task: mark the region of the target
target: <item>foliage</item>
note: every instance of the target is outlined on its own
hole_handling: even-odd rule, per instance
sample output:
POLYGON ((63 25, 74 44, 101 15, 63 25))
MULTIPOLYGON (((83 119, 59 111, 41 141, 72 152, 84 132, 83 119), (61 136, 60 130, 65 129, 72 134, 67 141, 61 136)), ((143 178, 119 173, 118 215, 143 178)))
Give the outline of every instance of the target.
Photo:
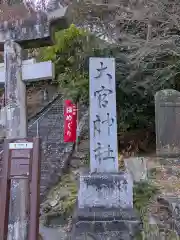
POLYGON ((135 90, 134 83, 130 78, 134 67, 129 60, 126 54, 122 51, 120 46, 110 44, 99 39, 85 31, 77 28, 73 24, 69 29, 56 33, 56 45, 41 50, 40 56, 40 60, 52 60, 55 64, 56 79, 61 90, 65 93, 66 97, 73 99, 75 101, 80 101, 88 105, 89 100, 88 60, 90 56, 105 57, 116 57, 116 73, 117 109, 121 109, 118 113, 119 119, 118 123, 119 129, 124 131, 142 126, 143 127, 148 125, 153 121, 154 113, 154 107, 150 107, 151 101, 148 100, 153 98, 152 94, 147 99, 147 95, 143 95, 135 90), (146 110, 148 105, 148 111, 146 110))
MULTIPOLYGON (((56 45, 36 51, 39 53, 41 60, 51 60, 55 63, 56 77, 57 82, 68 98, 88 104, 88 60, 89 56, 111 56, 116 58, 117 105, 118 113, 118 128, 122 131, 129 131, 135 128, 146 128, 154 125, 154 95, 158 90, 166 88, 173 88, 180 90, 179 76, 180 74, 180 34, 179 30, 180 14, 180 2, 177 0, 129 0, 97 1, 91 0, 87 1, 83 0, 79 0, 73 8, 73 21, 79 28, 72 25, 67 29, 56 33, 56 45), (94 36, 90 32, 95 34, 94 36)), ((31 8, 35 7, 30 0, 31 8)), ((70 1, 66 1, 65 5, 70 3, 70 1)), ((32 50, 34 55, 35 50, 32 50)))
POLYGON ((43 216, 41 220, 44 225, 49 226, 51 221, 51 219, 55 218, 59 219, 59 222, 68 218, 72 212, 76 202, 77 196, 77 186, 73 174, 67 174, 62 177, 62 178, 60 182, 52 189, 50 191, 47 197, 47 200, 43 203, 42 210, 43 216), (55 204, 51 204, 55 202, 55 204))
POLYGON ((167 229, 166 227, 162 228, 161 223, 157 222, 151 223, 150 218, 152 216, 153 216, 151 211, 152 207, 152 203, 153 204, 157 204, 156 200, 155 203, 154 202, 155 195, 159 192, 158 188, 153 185, 148 183, 149 182, 140 182, 135 185, 134 190, 134 203, 135 207, 140 213, 143 225, 143 229, 142 232, 138 233, 135 239, 137 240, 150 239, 160 239, 164 238, 164 233, 166 239, 173 240, 179 239, 178 235, 175 229, 171 228, 167 229))
MULTIPOLYGON (((129 131, 136 128, 146 128, 154 126, 154 95, 158 90, 166 88, 173 88, 180 90, 179 78, 180 68, 180 50, 179 45, 180 39, 177 33, 177 25, 170 24, 171 21, 161 13, 158 5, 159 14, 163 19, 162 21, 168 20, 167 34, 163 24, 160 24, 161 27, 157 27, 153 21, 152 27, 158 28, 156 34, 154 30, 149 27, 149 20, 144 21, 144 14, 142 19, 138 19, 135 13, 140 14, 141 11, 133 5, 131 3, 129 9, 121 8, 119 10, 123 15, 124 11, 129 11, 133 14, 129 16, 124 14, 123 25, 118 22, 114 25, 114 30, 121 27, 122 33, 114 43, 109 41, 104 41, 91 34, 86 30, 80 29, 72 25, 66 30, 56 33, 56 46, 45 48, 41 53, 42 60, 51 60, 55 63, 56 71, 56 79, 61 90, 63 90, 67 97, 76 101, 80 101, 88 105, 88 92, 89 88, 88 77, 88 60, 90 56, 115 57, 116 61, 116 79, 117 103, 118 125, 118 131, 129 131)), ((92 8, 93 4, 86 6, 80 0, 80 5, 82 9, 91 10, 95 15, 99 12, 108 16, 113 10, 115 6, 110 10, 97 4, 97 9, 92 8)), ((141 1, 142 12, 146 11, 143 1, 141 1)), ((148 5, 149 9, 152 11, 153 7, 148 5)), ((92 31, 88 24, 87 28, 92 31)), ((122 15, 119 16, 122 22, 122 15)))
POLYGON ((149 205, 151 201, 158 192, 158 189, 153 185, 148 182, 142 181, 138 183, 137 183, 134 185, 133 194, 134 205, 136 209, 139 213, 143 224, 143 231, 137 234, 136 239, 136 240, 140 240, 144 239, 143 237, 143 233, 145 233, 145 235, 149 232, 157 232, 157 225, 154 230, 149 224, 149 219, 147 215, 149 205))
POLYGON ((150 0, 138 0, 134 1, 130 0, 125 1, 123 0, 106 1, 106 3, 102 3, 91 0, 87 2, 83 0, 80 0, 80 8, 75 20, 79 20, 87 26, 95 26, 90 30, 97 29, 102 34, 107 37, 113 38, 113 41, 121 47, 121 52, 125 53, 132 67, 131 73, 128 77, 128 81, 134 82, 134 89, 142 94, 144 90, 144 88, 150 90, 154 93, 161 88, 173 87, 177 87, 177 82, 179 74, 180 41, 179 32, 180 1, 176 0, 169 1, 163 0, 158 1, 150 0))
POLYGON ((59 87, 65 92, 66 96, 76 101, 82 101, 87 102, 88 98, 88 73, 84 67, 87 60, 87 58, 92 51, 92 48, 97 45, 96 38, 85 31, 77 28, 73 25, 71 25, 70 28, 56 33, 56 43, 53 47, 44 48, 40 54, 42 60, 52 60, 55 64, 56 79, 59 84, 59 87))
POLYGON ((148 203, 152 198, 153 200, 154 195, 158 192, 158 189, 153 185, 147 182, 142 181, 140 182, 135 184, 134 189, 134 204, 136 209, 141 213, 144 208, 147 207, 148 203))

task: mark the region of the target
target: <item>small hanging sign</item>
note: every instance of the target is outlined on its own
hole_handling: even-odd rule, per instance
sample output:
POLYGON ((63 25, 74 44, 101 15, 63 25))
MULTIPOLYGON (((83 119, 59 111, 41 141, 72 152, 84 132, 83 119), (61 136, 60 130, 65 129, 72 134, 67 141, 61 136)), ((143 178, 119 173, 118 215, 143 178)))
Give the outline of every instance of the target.
POLYGON ((9 143, 9 148, 10 150, 19 149, 32 149, 33 147, 33 143, 31 142, 24 142, 26 143, 19 142, 15 142, 13 143, 9 143))

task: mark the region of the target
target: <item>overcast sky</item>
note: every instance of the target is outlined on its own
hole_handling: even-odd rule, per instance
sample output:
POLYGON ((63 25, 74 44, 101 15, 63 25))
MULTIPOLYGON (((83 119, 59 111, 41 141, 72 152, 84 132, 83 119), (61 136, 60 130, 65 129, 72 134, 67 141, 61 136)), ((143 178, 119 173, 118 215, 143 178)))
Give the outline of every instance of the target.
POLYGON ((64 0, 59 0, 59 2, 56 0, 22 0, 26 3, 31 3, 29 4, 34 5, 35 10, 36 9, 38 8, 43 10, 48 8, 51 7, 49 6, 54 4, 52 3, 56 3, 55 5, 57 6, 57 1, 60 8, 60 6, 64 7, 61 5, 61 1, 64 2, 62 1, 64 0))
POLYGON ((46 9, 48 5, 51 0, 23 0, 23 1, 27 7, 32 6, 30 7, 35 8, 36 11, 38 7, 39 10, 39 8, 44 9, 45 8, 46 9))

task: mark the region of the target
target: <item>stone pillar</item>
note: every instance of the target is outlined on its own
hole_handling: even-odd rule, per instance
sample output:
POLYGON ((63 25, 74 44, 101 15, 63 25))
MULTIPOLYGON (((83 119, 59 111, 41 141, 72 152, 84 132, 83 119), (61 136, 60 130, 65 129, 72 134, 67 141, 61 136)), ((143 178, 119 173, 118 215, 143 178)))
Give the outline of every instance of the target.
POLYGON ((5 75, 5 103, 7 110, 7 117, 6 124, 7 138, 26 137, 27 135, 27 131, 26 108, 26 86, 24 82, 22 80, 22 64, 21 53, 22 51, 20 46, 16 43, 10 40, 5 41, 4 49, 4 53, 5 75))
MULTIPOLYGON (((27 133, 26 94, 26 87, 22 80, 22 67, 21 48, 18 44, 11 40, 7 40, 4 45, 4 53, 5 75, 5 94, 6 116, 6 138, 21 138, 27 137, 27 133)), ((27 203, 28 199, 27 190, 27 180, 11 180, 11 192, 10 207, 9 226, 8 239, 19 240, 27 240, 27 225, 28 221, 27 210, 27 203)))
POLYGON ((130 237, 134 235, 140 223, 133 209, 133 183, 130 175, 126 172, 118 172, 118 165, 117 132, 116 107, 115 60, 113 58, 90 58, 89 68, 90 100, 90 127, 90 173, 82 173, 80 177, 80 187, 78 195, 78 218, 73 233, 74 239, 85 239, 85 235, 89 234, 94 239, 102 239, 106 240, 111 239, 130 239, 130 237))

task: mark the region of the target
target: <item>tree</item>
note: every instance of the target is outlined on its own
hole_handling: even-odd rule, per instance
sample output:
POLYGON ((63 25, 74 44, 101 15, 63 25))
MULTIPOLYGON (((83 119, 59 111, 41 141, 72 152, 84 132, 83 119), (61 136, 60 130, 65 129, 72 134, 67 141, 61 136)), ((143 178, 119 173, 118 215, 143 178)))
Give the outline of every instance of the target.
POLYGON ((90 34, 86 31, 76 28, 75 25, 71 25, 70 28, 56 33, 56 43, 54 46, 42 49, 40 55, 41 60, 52 60, 55 64, 56 79, 61 89, 65 93, 67 97, 69 97, 75 101, 82 101, 87 104, 88 100, 88 69, 86 65, 88 56, 92 53, 93 48, 94 48, 100 44, 97 38, 90 34))
POLYGON ((180 28, 179 23, 180 17, 180 2, 177 0, 130 0, 93 1, 93 0, 88 1, 80 0, 77 15, 74 15, 74 21, 83 27, 87 27, 92 31, 110 40, 120 46, 122 52, 123 52, 127 55, 128 59, 134 66, 133 70, 127 80, 136 82, 134 85, 135 90, 143 94, 144 89, 148 90, 150 85, 151 85, 153 93, 162 88, 171 87, 179 87, 178 79, 179 73, 180 41, 180 28))
POLYGON ((46 48, 41 51, 41 60, 51 60, 55 63, 56 79, 60 88, 65 94, 69 99, 69 97, 75 101, 80 101, 88 105, 89 101, 89 82, 88 78, 89 58, 93 56, 102 57, 116 57, 116 80, 117 102, 117 109, 120 108, 119 121, 118 120, 119 129, 124 130, 148 125, 151 121, 149 116, 154 115, 149 112, 143 115, 144 110, 149 106, 149 99, 144 98, 138 93, 132 91, 133 87, 133 82, 128 81, 130 75, 134 67, 129 60, 125 53, 122 52, 120 47, 115 44, 109 44, 95 37, 88 32, 78 29, 73 25, 68 29, 57 33, 56 38, 56 45, 46 48))

